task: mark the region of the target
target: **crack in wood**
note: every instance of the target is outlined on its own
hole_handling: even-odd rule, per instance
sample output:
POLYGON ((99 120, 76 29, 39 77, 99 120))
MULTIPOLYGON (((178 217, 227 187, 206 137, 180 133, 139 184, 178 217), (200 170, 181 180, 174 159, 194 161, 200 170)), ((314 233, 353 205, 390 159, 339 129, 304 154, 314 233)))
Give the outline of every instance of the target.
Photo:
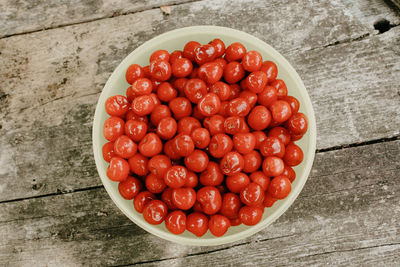
MULTIPOLYGON (((165 6, 165 4, 154 6, 150 8, 140 8, 136 10, 134 10, 130 12, 119 12, 117 13, 115 12, 111 15, 98 18, 89 19, 76 22, 69 23, 46 27, 29 31, 22 32, 20 33, 16 33, 5 35, 0 37, 0 40, 15 36, 23 35, 28 34, 50 30, 71 26, 97 21, 105 19, 114 18, 120 16, 124 16, 133 14, 143 12, 150 10, 157 9, 163 6, 165 6)), ((206 1, 204 0, 188 0, 187 2, 181 3, 174 3, 168 4, 169 7, 173 6, 177 6, 197 2, 206 1)))
POLYGON ((363 146, 381 143, 395 141, 400 140, 400 134, 390 137, 377 139, 366 141, 348 144, 341 145, 329 147, 328 148, 318 149, 317 148, 316 153, 321 153, 338 150, 350 148, 363 146))
POLYGON ((335 253, 348 252, 357 251, 367 249, 383 247, 393 246, 400 245, 400 242, 394 243, 382 244, 378 245, 370 246, 363 247, 350 249, 344 250, 336 250, 319 253, 312 254, 301 257, 302 258, 306 258, 316 256, 333 254, 335 253))
POLYGON ((110 267, 117 267, 134 266, 138 265, 143 264, 155 263, 169 260, 182 259, 192 257, 219 252, 231 249, 232 248, 239 247, 252 244, 253 243, 260 243, 273 240, 289 237, 295 236, 297 234, 288 234, 290 235, 285 235, 276 237, 263 239, 255 241, 248 241, 243 243, 231 245, 231 246, 221 248, 213 250, 194 253, 190 254, 180 257, 175 257, 159 259, 156 260, 144 261, 139 262, 120 265, 113 265, 110 267))

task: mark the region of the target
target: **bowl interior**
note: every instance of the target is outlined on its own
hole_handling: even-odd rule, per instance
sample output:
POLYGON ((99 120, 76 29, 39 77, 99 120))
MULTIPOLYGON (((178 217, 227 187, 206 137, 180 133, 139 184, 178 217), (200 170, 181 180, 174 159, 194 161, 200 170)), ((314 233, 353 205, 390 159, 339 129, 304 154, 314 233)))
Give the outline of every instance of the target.
POLYGON ((162 238, 182 244, 195 245, 217 245, 232 242, 249 236, 259 231, 277 219, 293 202, 300 192, 307 179, 314 158, 316 138, 315 118, 311 102, 303 83, 298 75, 288 62, 273 48, 257 38, 241 31, 228 28, 212 26, 196 26, 179 29, 165 33, 148 41, 129 54, 114 71, 107 82, 99 98, 94 118, 93 131, 93 146, 96 165, 103 184, 112 199, 125 215, 138 225, 149 232, 162 238), (107 98, 113 95, 120 94, 125 95, 126 90, 129 86, 125 79, 125 72, 128 66, 134 63, 144 66, 148 65, 148 60, 152 52, 158 49, 165 49, 171 52, 175 50, 183 50, 184 44, 192 40, 202 43, 207 43, 216 37, 222 39, 226 45, 235 42, 241 42, 249 50, 258 50, 262 55, 264 60, 272 60, 278 65, 278 78, 283 79, 288 87, 289 95, 295 96, 300 102, 300 112, 305 113, 309 121, 309 130, 297 144, 304 150, 304 161, 294 168, 297 176, 292 185, 292 192, 287 198, 276 202, 272 208, 266 208, 262 221, 258 224, 250 227, 243 225, 231 227, 223 237, 216 238, 209 232, 200 239, 187 231, 179 236, 169 233, 164 224, 153 226, 144 221, 142 215, 134 210, 132 202, 122 198, 118 191, 118 183, 108 179, 106 175, 107 164, 102 157, 102 146, 107 142, 103 135, 102 129, 105 120, 109 117, 105 112, 104 105, 107 98))

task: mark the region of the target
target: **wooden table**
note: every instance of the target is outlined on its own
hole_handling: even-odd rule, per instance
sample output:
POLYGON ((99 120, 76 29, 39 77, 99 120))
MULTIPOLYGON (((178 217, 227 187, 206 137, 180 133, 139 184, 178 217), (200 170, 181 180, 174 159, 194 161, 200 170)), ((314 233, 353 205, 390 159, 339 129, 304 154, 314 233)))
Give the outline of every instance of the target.
POLYGON ((247 265, 251 266, 326 265, 400 266, 400 14, 394 5, 382 0, 334 0, 208 1, 174 0, 134 1, 66 1, 0 1, 0 266, 90 266, 95 265, 192 266, 247 265), (94 111, 99 94, 112 71, 126 55, 148 39, 175 28, 201 24, 210 24, 232 27, 255 35, 273 46, 289 60, 300 74, 313 101, 318 127, 317 153, 311 175, 302 193, 289 210, 268 228, 251 237, 236 243, 213 247, 198 247, 182 246, 159 239, 136 226, 118 210, 105 191, 97 174, 92 153, 91 128, 94 111), (170 5, 170 14, 163 13, 159 6, 170 5))

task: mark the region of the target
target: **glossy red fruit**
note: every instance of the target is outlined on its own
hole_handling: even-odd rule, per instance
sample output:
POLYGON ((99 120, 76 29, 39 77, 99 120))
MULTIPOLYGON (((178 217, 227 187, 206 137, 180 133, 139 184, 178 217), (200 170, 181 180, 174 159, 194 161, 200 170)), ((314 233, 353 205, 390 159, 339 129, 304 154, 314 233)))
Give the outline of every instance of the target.
POLYGON ((262 171, 257 171, 252 173, 251 172, 250 179, 252 182, 257 184, 260 185, 263 191, 267 190, 268 186, 270 182, 270 178, 265 175, 262 171))
POLYGON ((265 175, 269 177, 271 177, 278 176, 282 174, 284 170, 284 163, 282 159, 278 157, 272 156, 265 158, 262 165, 262 169, 265 175))
POLYGON ((148 117, 146 116, 139 116, 136 114, 131 110, 130 110, 126 113, 125 118, 126 121, 130 120, 134 120, 136 121, 145 122, 147 125, 148 121, 148 117))
POLYGON ((245 81, 248 90, 249 90, 255 93, 261 93, 264 89, 267 84, 268 78, 267 80, 267 76, 264 72, 260 71, 255 71, 248 75, 245 81))
POLYGON ((286 102, 282 100, 277 100, 270 105, 269 108, 271 111, 272 117, 274 121, 279 122, 283 122, 289 119, 291 116, 292 115, 290 105, 286 102))
POLYGON ((184 89, 185 96, 193 103, 197 104, 207 93, 207 87, 204 81, 200 79, 196 78, 192 79, 189 79, 186 83, 184 89))
POLYGON ((251 182, 244 188, 240 191, 240 196, 241 202, 248 206, 256 206, 262 203, 264 198, 264 191, 260 185, 256 183, 251 182))
POLYGON ((127 177, 127 178, 119 183, 118 188, 120 194, 124 199, 131 200, 140 192, 142 188, 142 184, 140 180, 134 177, 130 176, 127 177))
POLYGON ((124 130, 125 124, 124 120, 118 117, 111 117, 107 119, 106 118, 103 129, 103 134, 105 138, 106 139, 111 142, 113 142, 120 136, 124 134, 124 130))
POLYGON ((202 150, 194 150, 192 153, 185 157, 184 162, 185 162, 185 166, 191 171, 196 172, 202 172, 206 169, 209 162, 209 159, 206 153, 202 150))
POLYGON ((186 177, 185 185, 183 186, 188 187, 195 188, 197 186, 198 182, 198 178, 196 174, 194 172, 188 171, 188 173, 186 177))
POLYGON ((237 152, 228 152, 222 159, 220 162, 220 168, 223 174, 228 175, 232 175, 239 172, 243 170, 244 166, 244 160, 242 155, 237 152))
POLYGON ((259 169, 262 163, 262 158, 259 152, 258 152, 254 150, 250 152, 244 155, 243 154, 244 161, 244 165, 243 172, 249 173, 253 173, 255 171, 259 169))
POLYGON ((254 148, 256 143, 256 140, 253 134, 251 133, 238 133, 233 136, 233 144, 236 151, 242 154, 246 154, 251 152, 254 148))
POLYGON ((187 98, 181 97, 177 97, 169 102, 169 107, 172 112, 173 113, 175 118, 178 120, 184 117, 190 116, 192 112, 192 107, 190 102, 187 98))
POLYGON ((266 129, 269 125, 271 121, 272 117, 270 111, 264 106, 261 105, 254 107, 250 113, 247 119, 248 124, 252 129, 257 130, 262 130, 266 129))
POLYGON ((150 116, 150 120, 153 125, 156 126, 158 125, 160 121, 164 118, 171 117, 172 115, 170 110, 168 106, 164 105, 157 105, 153 110, 150 116))
POLYGON ((149 160, 147 166, 148 166, 148 170, 156 176, 156 177, 163 178, 166 172, 170 169, 172 165, 171 161, 167 156, 163 155, 156 155, 149 160))
POLYGON ((113 181, 117 181, 119 182, 125 180, 128 176, 130 170, 128 162, 124 159, 119 157, 115 157, 111 158, 110 163, 107 169, 106 173, 108 178, 113 181))
POLYGON ((268 107, 274 102, 279 99, 278 98, 278 97, 276 89, 274 87, 266 85, 262 92, 258 94, 258 103, 263 106, 268 107))
POLYGON ((256 139, 256 142, 255 149, 259 149, 262 142, 267 138, 266 134, 262 131, 255 131, 251 133, 255 136, 256 139))
POLYGON ((196 62, 198 65, 202 65, 215 59, 216 57, 216 50, 214 46, 213 45, 205 44, 206 45, 197 46, 194 50, 194 58, 196 62))
POLYGON ((278 199, 282 199, 286 198, 289 194, 291 190, 291 184, 289 179, 285 176, 278 176, 274 178, 273 178, 270 183, 268 187, 268 193, 274 198, 278 199))
POLYGON ((286 146, 286 151, 284 156, 283 159, 286 164, 290 166, 296 166, 300 164, 303 160, 303 156, 304 157, 302 149, 300 147, 293 143, 291 143, 286 146))
POLYGON ((237 226, 241 224, 242 223, 239 216, 233 219, 230 219, 231 226, 237 226))
POLYGON ((220 237, 224 235, 228 230, 230 226, 230 220, 226 217, 222 215, 217 214, 210 216, 209 224, 209 228, 211 233, 215 236, 220 237))
POLYGON ((202 213, 197 212, 193 212, 195 213, 192 213, 187 216, 186 225, 187 230, 192 233, 199 237, 203 236, 207 231, 208 229, 208 220, 207 216, 202 213))
POLYGON ((220 209, 222 204, 222 198, 220 193, 217 188, 216 188, 212 186, 207 186, 200 188, 197 192, 197 201, 199 202, 203 212, 209 215, 217 213, 220 209))
POLYGON ((168 102, 177 97, 178 92, 177 91, 169 82, 164 82, 160 84, 157 89, 157 95, 160 100, 164 102, 168 102))
POLYGON ((290 117, 286 124, 287 127, 290 132, 291 133, 297 135, 301 135, 305 134, 308 128, 308 122, 306 116, 302 113, 296 113, 290 117))
POLYGON ((137 151, 137 146, 129 137, 125 135, 121 135, 115 140, 114 145, 114 151, 117 156, 127 159, 135 155, 137 151))
POLYGON ((170 57, 170 55, 168 51, 161 49, 153 52, 149 59, 149 61, 150 63, 156 60, 162 60, 169 61, 170 57))
POLYGON ((285 154, 285 145, 276 137, 267 137, 265 141, 260 145, 260 150, 261 154, 265 157, 272 156, 274 156, 282 158, 285 154))
POLYGON ((174 205, 172 199, 172 193, 174 189, 168 187, 162 192, 161 199, 167 206, 169 210, 174 210, 179 209, 174 205))
POLYGON ((215 93, 220 99, 222 101, 228 100, 231 94, 231 87, 227 84, 221 81, 217 81, 210 87, 210 91, 211 93, 215 93))
POLYGON ((135 120, 127 120, 125 124, 125 133, 132 141, 137 142, 138 142, 143 139, 147 132, 147 124, 144 122, 139 121, 135 120))
POLYGON ((290 105, 292 112, 292 114, 296 114, 298 112, 300 105, 299 101, 294 97, 292 96, 283 96, 285 97, 280 97, 280 99, 286 101, 290 105))
POLYGON ((243 224, 250 226, 258 224, 261 220, 263 215, 263 209, 259 208, 261 207, 253 206, 245 206, 240 209, 239 214, 240 219, 243 224))
POLYGON ((219 98, 216 94, 212 93, 207 93, 198 103, 198 108, 201 114, 205 116, 211 116, 217 114, 220 108, 221 103, 219 98))
POLYGON ((178 134, 173 140, 174 147, 177 154, 183 157, 190 155, 194 150, 194 143, 190 136, 185 134, 178 134))
POLYGON ((224 129, 227 134, 235 135, 236 133, 245 132, 247 131, 243 131, 245 124, 246 123, 242 117, 236 116, 229 116, 231 117, 227 117, 224 122, 224 129))
POLYGON ((241 91, 239 95, 240 98, 244 98, 249 104, 251 108, 254 108, 255 104, 256 105, 258 98, 257 94, 254 93, 250 91, 241 91))
POLYGON ((237 116, 242 117, 247 116, 250 111, 251 108, 250 105, 244 98, 239 97, 231 100, 230 101, 227 107, 226 111, 229 116, 237 116))
POLYGON ((165 142, 164 147, 164 151, 165 155, 166 155, 172 160, 178 160, 182 157, 178 154, 177 154, 174 143, 174 140, 172 139, 165 142))
POLYGON ((143 176, 147 174, 149 171, 147 166, 148 162, 148 159, 139 153, 136 153, 133 157, 129 158, 128 162, 130 167, 130 170, 135 174, 139 176, 143 176))
POLYGON ((231 61, 233 62, 230 62, 225 66, 223 76, 226 82, 230 83, 228 84, 233 84, 239 82, 245 75, 245 71, 243 67, 240 63, 236 61, 231 61))
POLYGON ((183 117, 185 118, 181 118, 178 122, 178 128, 177 132, 182 134, 191 135, 194 129, 202 127, 202 126, 199 120, 195 118, 191 117, 183 117))
POLYGON ((111 116, 115 116, 120 117, 124 115, 129 109, 130 104, 129 103, 128 99, 124 96, 120 95, 116 95, 108 98, 105 103, 105 109, 107 113, 111 116))
POLYGON ((268 137, 275 137, 279 139, 285 146, 290 143, 291 139, 291 136, 289 132, 286 128, 280 127, 275 127, 271 129, 268 134, 268 137))
POLYGON ((172 52, 169 57, 169 61, 172 66, 174 62, 178 59, 183 58, 183 52, 178 50, 176 50, 172 52))
POLYGON ((268 78, 268 81, 269 83, 275 80, 277 76, 278 71, 277 67, 275 63, 271 61, 264 61, 260 69, 262 71, 266 73, 268 78))
POLYGON ((201 44, 195 41, 189 41, 184 47, 183 53, 183 57, 187 58, 193 62, 194 60, 195 62, 195 50, 196 48, 201 46, 201 44))
POLYGON ((172 70, 171 66, 169 62, 165 60, 155 60, 151 62, 150 67, 150 72, 152 77, 158 81, 164 81, 168 80, 171 76, 172 72, 172 70))
POLYGON ((219 81, 223 75, 223 68, 218 63, 214 62, 209 62, 204 64, 199 67, 198 74, 199 78, 203 80, 208 84, 213 84, 219 81))
POLYGON ((143 210, 143 217, 149 224, 156 225, 161 224, 164 220, 167 215, 167 213, 168 209, 165 203, 160 200, 151 200, 150 202, 146 204, 143 210))
POLYGON ((212 156, 216 158, 220 158, 232 150, 233 146, 233 142, 231 138, 228 135, 224 134, 216 134, 211 138, 209 146, 209 151, 212 156))
POLYGON ((148 191, 155 194, 161 193, 165 190, 166 186, 166 185, 162 177, 157 176, 152 173, 151 173, 149 174, 148 174, 145 180, 145 184, 148 191))
POLYGON ((227 193, 223 195, 222 204, 221 206, 220 213, 230 219, 236 218, 238 215, 239 211, 241 207, 241 202, 239 196, 233 193, 227 193))
POLYGON ((218 39, 215 39, 209 42, 209 44, 213 45, 216 51, 216 57, 218 58, 222 56, 225 52, 225 45, 223 41, 217 38, 218 39))
POLYGON ((245 54, 242 59, 242 64, 245 70, 249 72, 251 72, 258 71, 261 67, 263 62, 262 61, 262 57, 260 53, 256 51, 252 50, 254 51, 250 51, 245 54))
POLYGON ((144 116, 150 114, 153 110, 155 106, 154 100, 153 100, 151 96, 147 95, 143 95, 135 98, 132 103, 132 111, 139 116, 144 116))
POLYGON ((150 192, 148 191, 141 191, 134 199, 134 207, 137 212, 142 213, 145 206, 151 201, 156 199, 156 196, 150 192))
POLYGON ((173 166, 166 172, 164 176, 164 180, 167 185, 168 186, 175 189, 181 187, 185 185, 186 179, 188 172, 186 168, 182 166, 173 166))
POLYGON ((229 190, 234 193, 238 193, 250 183, 250 179, 249 178, 246 174, 239 172, 226 178, 226 184, 229 190))
POLYGON ((274 87, 277 91, 278 98, 279 97, 283 97, 287 96, 288 92, 286 85, 284 81, 280 79, 276 79, 270 83, 270 86, 274 87))
POLYGON ((157 134, 153 133, 148 133, 140 142, 138 147, 141 154, 147 157, 151 157, 156 155, 160 153, 162 150, 162 143, 160 139, 157 134))
POLYGON ((272 197, 268 192, 269 191, 266 191, 263 203, 264 207, 272 207, 273 205, 278 199, 272 197))
POLYGON ((136 64, 133 64, 129 66, 126 72, 126 81, 130 84, 132 84, 136 79, 144 77, 144 71, 142 67, 140 65, 136 64))
POLYGON ((107 142, 109 143, 105 143, 102 148, 103 159, 107 162, 110 162, 111 158, 115 156, 116 156, 114 150, 114 142, 107 142))
POLYGON ((168 140, 175 136, 175 135, 177 131, 177 125, 176 120, 171 117, 167 117, 162 119, 161 120, 157 126, 157 132, 158 136, 165 140, 168 140))
POLYGON ((180 209, 183 210, 187 210, 191 208, 194 204, 196 200, 196 193, 194 189, 189 187, 180 187, 182 188, 177 188, 173 190, 172 195, 172 200, 175 206, 180 209))
POLYGON ((246 53, 246 48, 240 43, 236 42, 234 43, 233 43, 226 48, 225 55, 225 59, 229 62, 239 60, 243 58, 246 53))
POLYGON ((293 168, 285 164, 284 170, 282 174, 284 176, 288 177, 288 179, 289 179, 292 184, 293 182, 294 181, 296 177, 296 173, 293 169, 293 168))
POLYGON ((168 214, 165 220, 165 225, 168 230, 172 233, 176 235, 182 234, 186 229, 186 216, 184 212, 180 211, 172 211, 172 212, 168 214))
POLYGON ((193 68, 192 62, 189 59, 185 58, 181 58, 175 60, 171 67, 172 69, 172 73, 175 77, 182 78, 187 76, 192 72, 193 68))
POLYGON ((202 185, 209 186, 215 186, 219 185, 223 182, 224 178, 224 176, 221 171, 218 164, 214 161, 210 161, 207 166, 205 170, 200 174, 200 182, 202 185))
POLYGON ((208 130, 204 128, 197 128, 193 130, 191 134, 191 137, 194 143, 196 148, 203 149, 207 147, 209 145, 210 141, 210 134, 208 130))
POLYGON ((203 120, 203 124, 209 131, 212 136, 213 136, 220 133, 224 133, 224 122, 225 120, 223 116, 217 114, 210 117, 208 117, 203 120))
POLYGON ((131 85, 132 91, 135 95, 136 96, 143 95, 147 95, 151 93, 153 89, 152 83, 149 79, 145 78, 139 78, 131 85))

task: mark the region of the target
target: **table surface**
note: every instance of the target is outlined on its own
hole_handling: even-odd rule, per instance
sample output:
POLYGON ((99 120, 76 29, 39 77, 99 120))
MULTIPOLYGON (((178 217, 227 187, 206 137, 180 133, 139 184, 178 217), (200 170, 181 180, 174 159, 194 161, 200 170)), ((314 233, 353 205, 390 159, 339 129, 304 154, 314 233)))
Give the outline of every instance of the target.
POLYGON ((210 1, 176 0, 90 1, 0 1, 0 266, 54 266, 106 265, 113 266, 138 265, 148 266, 291 265, 348 265, 399 266, 400 259, 400 12, 394 5, 382 0, 300 0, 242 1, 238 0, 210 1), (244 240, 230 244, 211 247, 182 246, 159 239, 136 226, 118 210, 105 191, 98 176, 92 154, 91 127, 96 103, 103 86, 113 70, 126 55, 148 39, 175 28, 203 24, 227 26, 253 34, 273 46, 288 59, 301 76, 311 97, 316 114, 318 133, 316 158, 308 181, 299 197, 284 215, 264 230, 244 240), (170 12, 163 12, 160 6, 170 6, 170 12))

